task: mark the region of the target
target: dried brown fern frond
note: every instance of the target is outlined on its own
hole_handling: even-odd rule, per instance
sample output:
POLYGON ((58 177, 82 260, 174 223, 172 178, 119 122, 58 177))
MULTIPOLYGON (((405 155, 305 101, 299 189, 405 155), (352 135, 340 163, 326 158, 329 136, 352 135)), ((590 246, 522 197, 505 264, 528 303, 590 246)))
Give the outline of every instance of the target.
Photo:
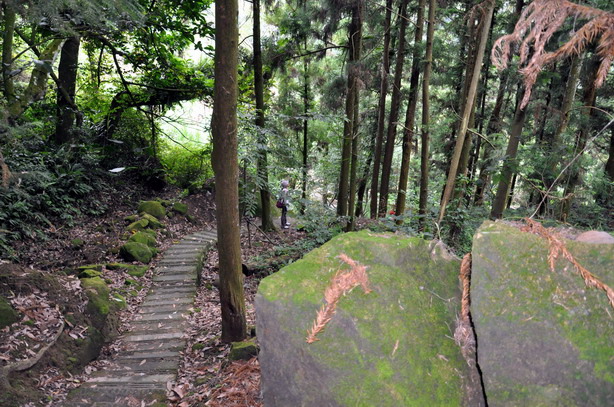
POLYGON ((555 261, 561 254, 572 264, 584 280, 586 286, 596 288, 605 292, 612 308, 614 308, 614 290, 606 284, 602 282, 579 263, 567 248, 564 243, 563 239, 555 232, 546 228, 540 223, 529 218, 525 218, 527 225, 520 230, 535 234, 544 238, 549 242, 549 254, 548 258, 551 271, 555 272, 555 261))
POLYGON ((471 253, 467 253, 463 258, 461 262, 460 271, 460 278, 462 286, 461 311, 461 319, 466 322, 469 322, 470 306, 470 281, 471 271, 472 257, 471 253))
POLYGON ((319 339, 315 336, 323 330, 331 319, 335 312, 337 304, 340 298, 348 293, 357 286, 361 286, 365 294, 371 292, 365 266, 361 265, 343 253, 338 257, 352 268, 349 271, 339 270, 334 275, 324 293, 325 304, 318 310, 313 324, 306 338, 306 343, 313 343, 319 339))
POLYGON ((581 54, 588 46, 599 38, 597 45, 597 53, 600 57, 601 61, 595 83, 597 87, 601 86, 605 80, 610 66, 614 58, 614 14, 594 8, 575 4, 566 0, 535 0, 523 10, 513 32, 498 39, 493 46, 491 57, 493 64, 499 69, 505 69, 511 57, 513 45, 519 44, 520 63, 522 67, 520 71, 524 77, 525 91, 521 106, 525 108, 530 98, 531 90, 536 81, 538 75, 543 68, 554 61, 581 54), (568 18, 584 19, 589 21, 574 33, 568 41, 555 51, 547 53, 544 48, 553 35, 563 24, 568 18))

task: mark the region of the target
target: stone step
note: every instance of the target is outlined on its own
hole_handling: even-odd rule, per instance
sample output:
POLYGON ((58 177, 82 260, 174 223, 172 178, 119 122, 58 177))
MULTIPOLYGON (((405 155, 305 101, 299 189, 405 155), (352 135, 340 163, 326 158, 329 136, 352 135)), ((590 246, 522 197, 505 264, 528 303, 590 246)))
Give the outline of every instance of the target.
POLYGON ((130 342, 150 341, 154 340, 177 339, 183 338, 184 334, 183 332, 168 332, 170 333, 150 334, 143 334, 126 336, 123 341, 130 342))
POLYGON ((179 360, 180 355, 178 351, 164 350, 152 350, 150 351, 141 351, 125 352, 120 355, 116 359, 116 361, 120 362, 128 359, 149 360, 161 360, 159 359, 171 360, 175 359, 179 360))
POLYGON ((195 272, 194 274, 188 274, 184 275, 180 274, 162 275, 160 275, 154 276, 153 280, 154 282, 163 281, 193 281, 195 282, 197 277, 195 272))
POLYGON ((165 322, 171 320, 184 320, 187 315, 176 311, 172 313, 158 313, 158 312, 147 314, 138 314, 132 322, 148 321, 165 322))
POLYGON ((185 340, 179 339, 171 339, 173 340, 157 341, 151 341, 131 342, 124 345, 123 351, 129 352, 140 351, 155 351, 170 350, 181 351, 185 349, 186 344, 185 340))
POLYGON ((188 266, 180 265, 178 266, 159 266, 154 269, 154 274, 161 274, 168 273, 172 274, 177 273, 189 273, 194 272, 195 268, 194 266, 188 266))
POLYGON ((180 358, 168 359, 162 359, 158 358, 150 359, 142 359, 134 358, 132 359, 123 359, 118 361, 102 371, 95 372, 91 377, 101 376, 114 377, 133 374, 134 375, 142 375, 143 373, 156 374, 165 374, 176 373, 180 363, 180 358))
POLYGON ((162 388, 157 382, 154 386, 137 386, 133 385, 127 386, 104 384, 98 384, 94 387, 86 384, 80 388, 74 390, 71 394, 72 398, 61 404, 67 407, 106 407, 111 406, 116 407, 120 406, 125 407, 131 405, 141 405, 140 400, 147 401, 146 406, 152 401, 158 401, 164 404, 166 403, 166 387, 162 388))
POLYGON ((97 384, 103 384, 107 385, 112 384, 126 386, 130 386, 130 384, 143 385, 158 385, 163 384, 165 387, 167 382, 175 379, 176 374, 127 374, 122 376, 107 376, 91 377, 86 384, 94 385, 97 384))
POLYGON ((158 312, 167 312, 171 313, 174 312, 178 312, 189 313, 192 308, 193 308, 192 304, 187 303, 177 304, 179 303, 167 304, 168 305, 153 304, 149 304, 141 307, 137 315, 148 314, 158 312))

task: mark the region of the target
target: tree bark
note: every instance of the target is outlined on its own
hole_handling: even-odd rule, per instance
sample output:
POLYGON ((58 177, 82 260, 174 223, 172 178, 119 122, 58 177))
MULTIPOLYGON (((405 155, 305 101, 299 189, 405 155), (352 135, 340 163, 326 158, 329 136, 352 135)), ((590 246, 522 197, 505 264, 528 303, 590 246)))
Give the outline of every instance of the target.
POLYGON ((356 89, 356 93, 354 101, 354 111, 353 115, 354 119, 354 123, 352 127, 353 135, 352 140, 351 161, 350 178, 348 215, 350 219, 346 228, 346 231, 350 231, 354 230, 355 220, 354 212, 356 204, 357 175, 359 162, 358 164, 359 131, 358 133, 359 121, 359 89, 356 89))
POLYGON ((471 71, 467 71, 466 76, 471 76, 471 80, 468 87, 466 102, 463 107, 456 143, 450 165, 450 169, 441 203, 438 219, 440 223, 445 215, 446 207, 452 196, 457 175, 458 168, 468 127, 469 121, 475 102, 476 92, 486 44, 490 30, 490 26, 495 5, 495 0, 485 0, 486 7, 483 17, 480 22, 480 39, 475 56, 475 60, 471 71))
MULTIPOLYGON (((418 90, 420 71, 421 44, 423 39, 424 21, 424 15, 426 4, 426 0, 419 0, 416 22, 412 60, 409 94, 409 98, 403 132, 403 148, 398 190, 396 203, 395 207, 397 216, 403 216, 405 209, 411 152, 414 133, 415 119, 418 97, 418 90)), ((401 219, 396 222, 401 224, 401 219)))
POLYGON ((376 140, 373 161, 373 170, 371 184, 370 211, 370 218, 375 219, 378 213, 378 194, 380 166, 382 151, 383 137, 385 125, 386 100, 387 92, 387 86, 390 64, 389 52, 390 48, 390 35, 392 4, 392 0, 386 0, 386 16, 384 26, 384 45, 383 50, 382 65, 380 69, 380 93, 379 98, 376 140))
POLYGON ((12 70, 13 56, 13 45, 16 16, 15 10, 9 5, 3 2, 4 26, 2 50, 2 68, 3 92, 8 104, 14 103, 15 99, 15 95, 14 82, 11 74, 12 70))
MULTIPOLYGON (((307 198, 307 187, 308 165, 308 123, 309 101, 309 72, 308 74, 309 65, 305 58, 303 61, 304 74, 303 105, 303 143, 302 154, 303 158, 302 165, 302 195, 303 203, 307 198)), ((300 209, 300 214, 305 214, 305 205, 301 202, 300 209)), ((307 48, 306 41, 305 42, 305 48, 307 48)))
POLYGON ((74 124, 76 115, 74 108, 78 68, 78 62, 80 43, 80 39, 77 35, 67 38, 62 48, 58 70, 59 88, 57 98, 57 119, 54 140, 57 144, 64 144, 72 140, 72 128, 74 124))
MULTIPOLYGON (((582 155, 587 143, 589 134, 592 128, 591 119, 595 112, 596 98, 596 87, 595 85, 599 62, 598 56, 594 56, 587 61, 586 73, 584 76, 584 86, 582 115, 584 116, 583 124, 580 128, 576 136, 576 142, 572 158, 578 155, 582 155)), ((564 194, 564 199, 561 204, 559 219, 564 222, 567 221, 573 199, 573 195, 577 186, 581 182, 580 167, 578 161, 571 166, 567 184, 566 183, 564 194)))
POLYGON ((362 30, 363 8, 362 1, 359 1, 354 7, 352 11, 352 19, 348 29, 349 45, 349 56, 347 85, 346 114, 346 119, 344 125, 344 133, 341 164, 341 169, 339 185, 337 213, 340 216, 347 216, 349 212, 349 187, 351 155, 353 132, 355 121, 354 112, 355 108, 355 100, 357 96, 358 74, 358 68, 356 65, 360 58, 360 51, 362 40, 362 30))
POLYGON ((516 110, 513 122, 511 128, 510 137, 505 155, 505 160, 503 164, 500 181, 498 185, 497 192, 493 204, 490 217, 494 219, 501 218, 507 202, 509 188, 514 174, 517 167, 516 157, 526 115, 526 108, 521 108, 521 103, 524 93, 524 87, 517 92, 516 103, 516 110))
MULTIPOLYGON (((363 170, 362 176, 359 181, 357 196, 357 203, 355 213, 355 217, 363 216, 363 202, 366 191, 368 176, 369 178, 369 172, 371 168, 371 164, 373 160, 373 154, 368 154, 363 170)), ((368 151, 374 151, 376 142, 376 134, 377 133, 373 132, 371 137, 369 149, 368 151)))
POLYGON ((382 172, 379 193, 379 201, 378 216, 384 216, 387 210, 392 161, 394 153, 396 130, 399 115, 401 94, 401 85, 406 47, 406 40, 405 36, 408 19, 407 16, 407 8, 408 0, 402 0, 399 10, 400 27, 399 31, 398 40, 397 56, 395 66, 395 72, 390 110, 387 131, 384 158, 382 164, 382 172))
POLYGON ((430 77, 432 68, 435 16, 436 0, 429 0, 428 27, 427 32, 425 56, 425 64, 423 78, 422 105, 421 153, 421 168, 420 187, 419 210, 419 230, 423 231, 425 227, 425 218, 427 213, 428 197, 429 162, 430 120, 430 110, 429 93, 430 77))
POLYGON ((258 147, 257 170, 260 187, 261 214, 262 228, 263 231, 271 231, 275 230, 273 223, 270 204, 271 196, 268 185, 269 181, 268 174, 267 139, 265 131, 265 116, 264 93, 263 66, 262 60, 260 18, 260 0, 253 0, 253 42, 254 64, 254 88, 256 108, 256 117, 255 122, 258 134, 258 147))
POLYGON ((212 123, 213 143, 212 161, 215 174, 216 190, 216 210, 219 260, 220 300, 222 315, 222 342, 242 341, 246 336, 246 322, 243 286, 243 276, 241 270, 241 256, 238 201, 238 184, 237 117, 236 113, 238 92, 237 79, 238 49, 238 0, 220 0, 215 3, 215 23, 217 30, 215 41, 215 74, 213 119, 212 123))

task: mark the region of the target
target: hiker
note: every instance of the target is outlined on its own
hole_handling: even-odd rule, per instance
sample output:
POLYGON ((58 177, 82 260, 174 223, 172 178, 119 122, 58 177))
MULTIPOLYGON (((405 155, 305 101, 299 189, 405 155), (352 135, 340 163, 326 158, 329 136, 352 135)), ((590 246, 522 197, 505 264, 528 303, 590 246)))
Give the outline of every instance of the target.
POLYGON ((282 214, 281 215, 281 229, 288 229, 290 225, 287 221, 286 215, 287 217, 288 205, 289 201, 288 190, 289 182, 286 180, 281 180, 281 189, 278 201, 281 205, 282 214))

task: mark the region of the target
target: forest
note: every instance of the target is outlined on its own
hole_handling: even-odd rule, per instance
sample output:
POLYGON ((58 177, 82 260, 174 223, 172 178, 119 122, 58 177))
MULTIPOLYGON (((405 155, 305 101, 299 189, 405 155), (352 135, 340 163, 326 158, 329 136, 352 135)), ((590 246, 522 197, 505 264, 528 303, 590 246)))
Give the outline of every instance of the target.
MULTIPOLYGON (((441 240, 459 256, 471 252, 474 233, 485 220, 538 220, 545 225, 581 230, 614 231, 614 20, 611 1, 572 2, 565 0, 325 0, 321 1, 153 0, 1 0, 2 58, 0 137, 0 264, 41 270, 46 274, 76 275, 81 265, 116 261, 125 233, 123 221, 143 201, 161 200, 169 213, 167 229, 152 232, 162 243, 153 256, 196 230, 217 229, 217 258, 204 261, 215 273, 219 309, 217 347, 247 338, 253 321, 253 296, 258 284, 250 275, 264 277, 342 233, 366 229, 441 240), (281 229, 276 204, 284 180, 288 181, 290 229, 281 229)), ((0 272, 0 295, 11 297, 16 274, 0 272)), ((195 396, 180 404, 186 390, 178 385, 171 401, 177 405, 198 405, 195 396)))

